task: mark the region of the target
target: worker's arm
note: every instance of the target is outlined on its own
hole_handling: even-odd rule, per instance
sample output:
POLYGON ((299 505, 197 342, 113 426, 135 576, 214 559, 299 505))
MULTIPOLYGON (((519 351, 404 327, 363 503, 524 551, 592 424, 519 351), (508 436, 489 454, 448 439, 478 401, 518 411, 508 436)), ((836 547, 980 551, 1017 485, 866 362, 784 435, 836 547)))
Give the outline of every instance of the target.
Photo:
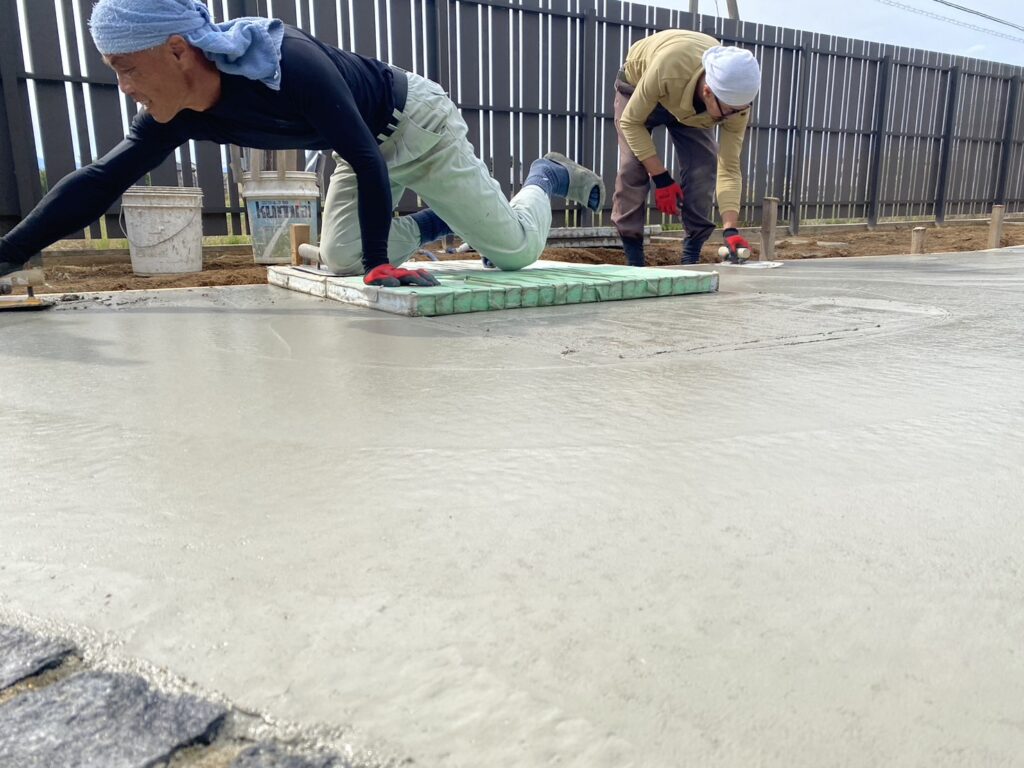
POLYGON ((351 166, 356 176, 358 189, 358 214, 362 244, 362 260, 367 284, 381 286, 413 285, 423 287, 438 285, 437 279, 426 270, 397 268, 390 265, 388 258, 388 244, 393 206, 388 169, 376 139, 360 113, 351 89, 332 61, 322 49, 306 41, 297 41, 286 48, 287 54, 282 56, 282 89, 287 89, 293 96, 297 109, 343 160, 351 166))
POLYGON ((388 263, 387 248, 393 207, 388 170, 376 139, 360 112, 348 83, 330 58, 322 49, 307 41, 294 41, 287 47, 281 61, 282 75, 282 90, 292 94, 296 109, 313 127, 340 157, 352 167, 358 182, 358 216, 361 230, 363 266, 366 272, 388 263))
POLYGON ((619 128, 631 151, 644 166, 656 187, 655 198, 657 208, 666 215, 679 215, 684 193, 658 155, 650 134, 645 123, 666 93, 665 82, 656 63, 647 69, 632 93, 619 121, 619 128))
POLYGON ((746 131, 749 119, 749 109, 730 117, 720 123, 716 192, 718 205, 721 212, 724 227, 735 227, 738 220, 738 211, 740 207, 742 182, 741 156, 746 131))
POLYGON ((658 155, 653 140, 646 127, 647 120, 658 105, 661 98, 665 95, 662 80, 656 66, 651 65, 638 82, 625 107, 619 121, 619 128, 628 146, 637 159, 643 163, 651 176, 666 170, 658 155))
POLYGON ((750 244, 737 230, 742 184, 741 154, 749 117, 749 109, 725 120, 720 124, 717 178, 717 198, 722 220, 724 242, 734 260, 739 257, 740 248, 750 250, 750 244))
POLYGON ((171 126, 156 123, 152 118, 140 116, 135 119, 128 137, 95 163, 72 172, 53 187, 21 223, 0 239, 0 261, 18 269, 35 254, 60 239, 85 228, 102 216, 126 189, 159 164, 184 140, 171 126))

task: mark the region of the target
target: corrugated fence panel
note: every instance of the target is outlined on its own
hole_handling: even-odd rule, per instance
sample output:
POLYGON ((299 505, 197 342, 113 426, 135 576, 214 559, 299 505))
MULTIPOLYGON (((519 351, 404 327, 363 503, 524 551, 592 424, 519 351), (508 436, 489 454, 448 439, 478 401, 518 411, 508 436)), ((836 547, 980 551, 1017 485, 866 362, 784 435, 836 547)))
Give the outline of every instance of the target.
POLYGON ((453 29, 451 33, 453 40, 458 41, 455 50, 456 59, 453 71, 452 96, 460 107, 468 128, 468 139, 473 145, 477 155, 486 163, 483 143, 483 123, 480 110, 484 100, 481 66, 483 53, 483 43, 481 36, 485 8, 474 2, 455 2, 452 14, 453 29))
MULTIPOLYGON (((14 150, 10 142, 11 128, 8 119, 7 110, 3 108, 0 112, 0 235, 4 234, 17 223, 20 218, 20 206, 14 160, 14 150)), ((5 99, 4 84, 0 80, 0 100, 5 99)))
MULTIPOLYGON (((84 85, 91 105, 91 116, 95 141, 95 160, 103 156, 123 140, 127 129, 124 115, 135 116, 134 103, 119 91, 114 73, 103 61, 86 30, 81 26, 77 28, 79 36, 86 36, 82 46, 86 61, 86 75, 91 84, 84 85)), ((106 229, 109 237, 124 237, 120 223, 120 199, 117 199, 105 217, 106 229)))
POLYGON ((544 70, 543 64, 544 46, 542 19, 539 3, 533 0, 521 3, 522 11, 518 13, 520 67, 518 84, 520 92, 520 140, 519 153, 520 173, 519 184, 525 179, 531 162, 542 154, 544 121, 541 112, 545 105, 542 79, 544 70))
POLYGON ((3 108, 0 117, 0 160, 3 164, 0 168, 0 232, 5 233, 19 222, 23 214, 27 214, 41 194, 40 177, 34 138, 31 131, 31 116, 29 110, 29 86, 26 78, 21 75, 26 69, 20 37, 20 28, 16 7, 10 3, 0 3, 0 94, 3 98, 3 108))
POLYGON ((980 62, 988 72, 984 74, 963 73, 959 93, 955 134, 952 153, 949 186, 949 208, 951 216, 971 216, 987 214, 994 194, 999 163, 1001 158, 1002 127, 1005 122, 1008 105, 1009 81, 993 73, 989 62, 980 62))
POLYGON ((29 71, 34 77, 39 130, 42 146, 37 148, 43 159, 46 177, 46 186, 51 187, 59 180, 76 168, 72 137, 71 116, 69 112, 64 83, 60 80, 63 76, 60 57, 53 54, 60 50, 56 15, 53 3, 33 3, 26 8, 26 20, 30 42, 30 58, 29 71))
POLYGON ((1011 123, 1011 148, 1008 154, 1006 171, 1007 177, 1006 193, 1006 213, 1017 213, 1024 212, 1024 90, 1018 76, 1018 97, 1011 123))
POLYGON ((492 108, 488 113, 488 126, 491 137, 490 166, 494 177, 499 183, 507 197, 520 187, 514 180, 512 162, 515 152, 512 141, 514 90, 513 69, 515 58, 513 54, 513 28, 514 12, 504 8, 494 8, 489 11, 491 16, 490 45, 487 54, 490 93, 489 98, 492 108))
MULTIPOLYGON (((573 32, 569 17, 549 14, 547 18, 547 46, 549 58, 545 73, 547 101, 546 108, 549 112, 546 141, 542 142, 541 153, 554 150, 572 157, 576 155, 576 136, 572 116, 575 109, 569 84, 579 76, 569 62, 569 52, 576 46, 572 39, 573 32)), ((575 224, 575 213, 565 200, 554 198, 553 203, 556 217, 555 226, 571 226, 575 224)), ((550 11, 568 12, 568 0, 552 0, 550 11)))
POLYGON ((947 75, 934 59, 934 55, 919 51, 908 51, 903 56, 903 62, 910 58, 912 63, 893 62, 887 131, 889 143, 880 191, 883 218, 933 217, 944 120, 943 106, 947 89, 947 75))

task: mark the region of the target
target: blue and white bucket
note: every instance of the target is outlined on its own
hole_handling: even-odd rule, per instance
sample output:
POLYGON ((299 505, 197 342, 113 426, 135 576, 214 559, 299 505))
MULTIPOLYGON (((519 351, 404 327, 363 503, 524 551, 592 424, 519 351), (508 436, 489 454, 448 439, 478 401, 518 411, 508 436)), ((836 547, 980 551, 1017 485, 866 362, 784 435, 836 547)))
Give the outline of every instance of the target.
POLYGON ((254 259, 256 264, 286 264, 291 262, 290 228, 294 224, 309 224, 314 244, 318 233, 319 199, 318 177, 316 173, 300 171, 288 171, 283 174, 275 172, 263 172, 257 176, 251 173, 242 173, 242 186, 246 207, 248 223, 253 242, 254 259))

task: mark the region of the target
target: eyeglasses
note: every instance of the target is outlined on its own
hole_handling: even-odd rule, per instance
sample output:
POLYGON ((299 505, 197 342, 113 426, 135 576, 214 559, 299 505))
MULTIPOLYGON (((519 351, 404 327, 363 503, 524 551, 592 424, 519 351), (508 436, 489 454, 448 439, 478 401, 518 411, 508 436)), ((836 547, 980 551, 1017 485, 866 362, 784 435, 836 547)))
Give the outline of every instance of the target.
POLYGON ((719 120, 723 120, 727 118, 740 113, 746 110, 751 106, 750 104, 737 108, 729 108, 728 112, 716 95, 712 92, 713 97, 715 100, 720 116, 719 120))

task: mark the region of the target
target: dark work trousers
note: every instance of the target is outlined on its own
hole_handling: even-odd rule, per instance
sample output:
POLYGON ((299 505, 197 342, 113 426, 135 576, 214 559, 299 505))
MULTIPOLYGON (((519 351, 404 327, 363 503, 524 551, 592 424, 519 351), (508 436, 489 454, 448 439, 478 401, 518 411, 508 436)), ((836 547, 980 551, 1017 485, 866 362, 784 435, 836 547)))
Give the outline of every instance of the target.
MULTIPOLYGON (((698 263, 701 247, 715 229, 710 217, 716 183, 718 149, 713 130, 685 126, 659 104, 647 119, 646 127, 649 132, 661 124, 668 130, 680 164, 679 181, 685 195, 681 212, 684 234, 682 263, 698 263)), ((651 177, 626 143, 619 125, 621 116, 635 88, 619 77, 615 81, 614 120, 619 144, 619 164, 612 203, 612 221, 621 238, 642 239, 651 177)))

